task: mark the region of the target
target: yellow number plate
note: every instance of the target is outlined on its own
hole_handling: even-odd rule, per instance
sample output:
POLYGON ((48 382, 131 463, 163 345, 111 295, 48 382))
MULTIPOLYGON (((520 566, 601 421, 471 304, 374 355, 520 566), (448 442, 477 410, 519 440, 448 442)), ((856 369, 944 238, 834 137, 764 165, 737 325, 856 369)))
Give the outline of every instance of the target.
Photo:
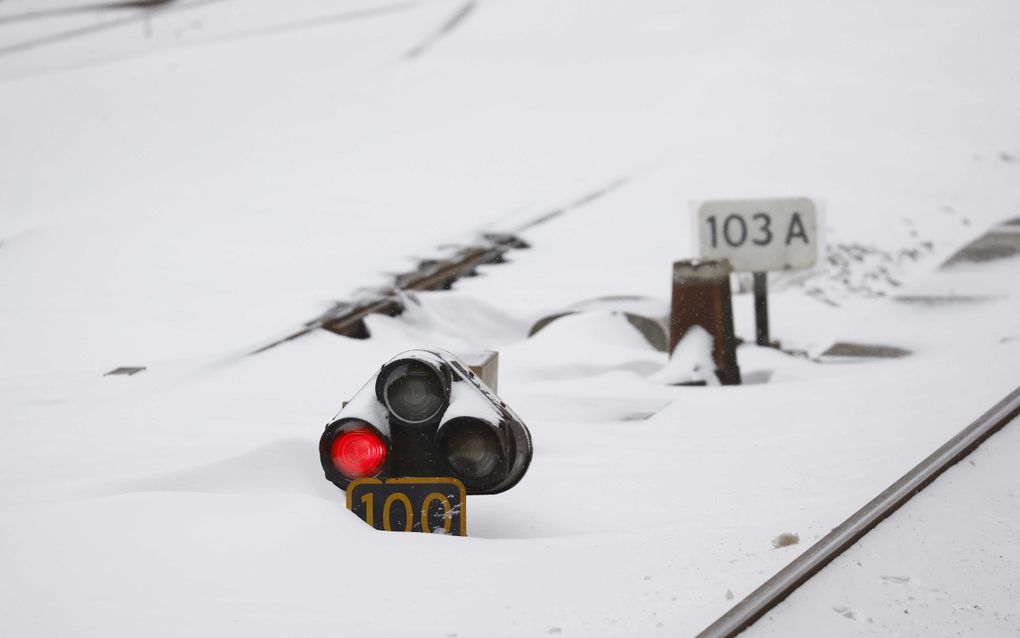
POLYGON ((466 490, 460 480, 450 477, 414 478, 385 479, 363 478, 352 481, 346 489, 346 507, 376 529, 390 531, 441 533, 466 537, 466 490))

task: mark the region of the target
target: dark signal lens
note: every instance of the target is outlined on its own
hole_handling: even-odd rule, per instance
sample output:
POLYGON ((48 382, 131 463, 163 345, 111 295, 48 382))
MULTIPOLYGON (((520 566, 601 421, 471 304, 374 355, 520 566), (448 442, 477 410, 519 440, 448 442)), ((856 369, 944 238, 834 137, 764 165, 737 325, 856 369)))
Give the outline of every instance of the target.
POLYGON ((492 427, 480 420, 469 418, 455 419, 444 426, 439 436, 439 445, 451 469, 468 485, 479 485, 489 479, 500 466, 503 460, 501 443, 492 427))
POLYGON ((334 466, 345 476, 352 479, 372 476, 379 472, 385 462, 387 454, 387 448, 385 442, 371 429, 354 429, 349 431, 342 432, 333 440, 330 449, 334 466))
POLYGON ((445 404, 446 391, 442 380, 436 371, 428 365, 414 361, 408 361, 397 366, 390 371, 385 381, 383 392, 384 401, 389 411, 403 421, 414 424, 428 421, 437 415, 445 404))

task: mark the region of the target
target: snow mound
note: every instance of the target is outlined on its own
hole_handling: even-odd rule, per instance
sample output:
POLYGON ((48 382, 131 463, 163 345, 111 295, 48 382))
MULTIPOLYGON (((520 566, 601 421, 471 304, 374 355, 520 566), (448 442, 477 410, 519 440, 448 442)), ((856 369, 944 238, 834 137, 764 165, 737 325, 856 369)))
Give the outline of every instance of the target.
POLYGON ((712 357, 712 350, 714 342, 713 336, 700 326, 692 326, 677 345, 667 365, 650 377, 649 381, 673 385, 680 384, 690 384, 702 382, 709 385, 718 385, 719 381, 714 372, 716 367, 712 357))
POLYGON ((662 355, 652 347, 621 312, 601 311, 566 316, 552 323, 531 338, 507 348, 501 356, 507 361, 513 360, 516 367, 531 381, 595 376, 614 371, 629 371, 645 377, 662 366, 662 355))
POLYGON ((217 494, 248 494, 259 495, 282 494, 304 494, 335 502, 340 498, 336 489, 324 480, 318 465, 317 441, 303 439, 286 439, 230 458, 185 469, 148 476, 121 480, 90 491, 90 496, 100 496, 149 492, 187 492, 217 494))

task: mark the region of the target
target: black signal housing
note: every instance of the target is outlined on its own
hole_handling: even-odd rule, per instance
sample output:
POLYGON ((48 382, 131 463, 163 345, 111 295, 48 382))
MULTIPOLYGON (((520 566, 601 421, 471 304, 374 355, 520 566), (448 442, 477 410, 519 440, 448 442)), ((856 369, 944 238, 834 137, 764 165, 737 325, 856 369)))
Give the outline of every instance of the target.
POLYGON ((345 490, 352 479, 338 470, 331 455, 334 441, 353 419, 367 423, 379 433, 387 445, 386 460, 375 477, 380 478, 451 476, 463 481, 468 494, 495 494, 509 489, 519 482, 529 467, 533 453, 530 433, 518 416, 466 366, 452 354, 441 350, 411 350, 389 360, 340 411, 327 427, 320 441, 320 458, 327 479, 345 490))

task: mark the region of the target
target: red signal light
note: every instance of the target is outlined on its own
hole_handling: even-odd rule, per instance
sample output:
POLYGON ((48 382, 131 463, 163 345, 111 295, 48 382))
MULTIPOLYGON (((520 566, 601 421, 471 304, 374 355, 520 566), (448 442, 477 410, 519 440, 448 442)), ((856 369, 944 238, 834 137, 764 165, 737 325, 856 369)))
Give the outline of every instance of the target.
POLYGON ((378 473, 385 462, 387 455, 387 446, 383 439, 371 429, 355 429, 340 433, 333 441, 330 448, 332 460, 335 467, 345 476, 352 479, 372 476, 378 473))

